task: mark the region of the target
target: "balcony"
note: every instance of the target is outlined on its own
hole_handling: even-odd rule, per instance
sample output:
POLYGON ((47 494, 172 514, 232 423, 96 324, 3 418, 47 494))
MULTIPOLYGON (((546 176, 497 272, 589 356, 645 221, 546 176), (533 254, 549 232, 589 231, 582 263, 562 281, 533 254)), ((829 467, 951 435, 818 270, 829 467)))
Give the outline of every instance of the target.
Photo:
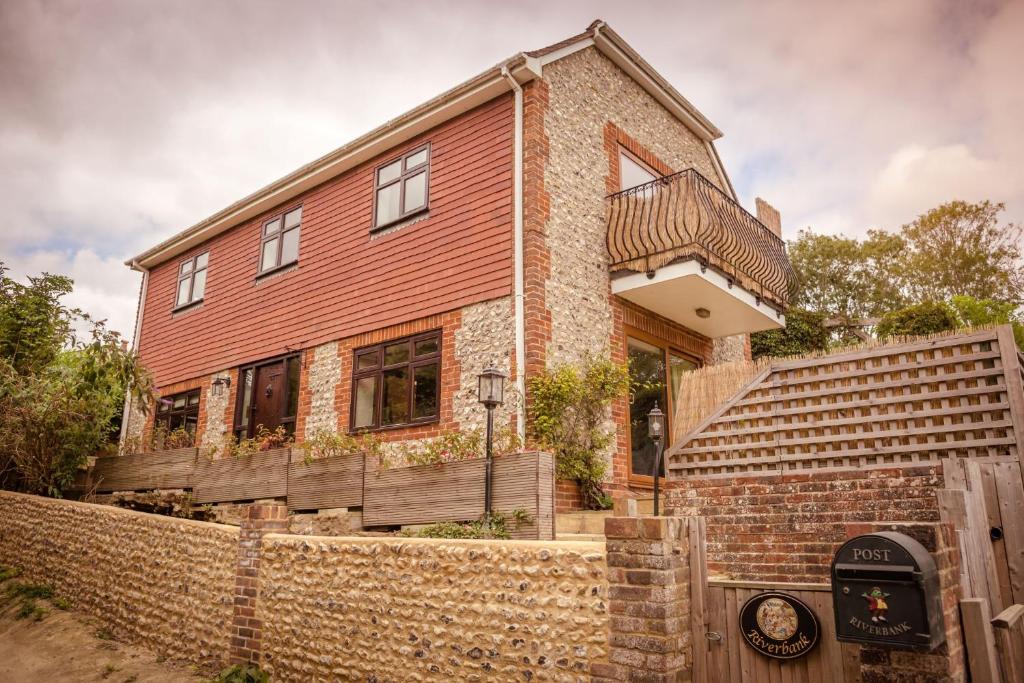
POLYGON ((607 242, 613 293, 711 338, 782 327, 794 275, 782 239, 692 168, 609 196, 607 200, 607 242))

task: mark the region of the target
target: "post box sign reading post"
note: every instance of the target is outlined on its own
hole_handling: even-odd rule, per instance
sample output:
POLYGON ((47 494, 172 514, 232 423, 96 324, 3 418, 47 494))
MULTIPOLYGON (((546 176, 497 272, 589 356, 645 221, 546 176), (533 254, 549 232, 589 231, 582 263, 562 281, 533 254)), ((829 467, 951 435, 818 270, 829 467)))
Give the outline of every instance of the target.
POLYGON ((933 558, 919 542, 904 534, 893 532, 881 532, 856 537, 846 542, 835 555, 832 565, 832 588, 837 638, 841 641, 868 643, 896 648, 933 649, 945 640, 937 570, 933 558))

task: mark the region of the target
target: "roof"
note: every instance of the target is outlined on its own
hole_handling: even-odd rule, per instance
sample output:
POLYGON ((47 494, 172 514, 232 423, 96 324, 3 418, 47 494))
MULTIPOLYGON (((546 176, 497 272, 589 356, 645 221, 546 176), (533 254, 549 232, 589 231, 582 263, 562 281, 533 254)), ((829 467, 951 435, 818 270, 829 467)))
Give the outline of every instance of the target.
POLYGON ((284 176, 125 262, 134 269, 146 270, 166 261, 382 153, 423 132, 511 89, 507 74, 521 85, 541 76, 544 65, 593 45, 625 71, 671 112, 707 143, 721 137, 721 131, 678 92, 602 20, 591 22, 585 31, 539 50, 518 53, 447 91, 373 130, 284 176))

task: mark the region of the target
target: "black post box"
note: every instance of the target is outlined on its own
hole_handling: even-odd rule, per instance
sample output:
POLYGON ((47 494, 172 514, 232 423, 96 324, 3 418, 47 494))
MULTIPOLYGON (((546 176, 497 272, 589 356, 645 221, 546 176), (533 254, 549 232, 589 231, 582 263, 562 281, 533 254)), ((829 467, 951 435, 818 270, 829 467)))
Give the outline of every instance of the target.
POLYGON ((868 643, 896 648, 933 649, 945 641, 939 581, 934 559, 920 543, 907 535, 895 532, 880 532, 856 537, 846 542, 835 555, 831 568, 833 600, 837 638, 841 641, 868 643))

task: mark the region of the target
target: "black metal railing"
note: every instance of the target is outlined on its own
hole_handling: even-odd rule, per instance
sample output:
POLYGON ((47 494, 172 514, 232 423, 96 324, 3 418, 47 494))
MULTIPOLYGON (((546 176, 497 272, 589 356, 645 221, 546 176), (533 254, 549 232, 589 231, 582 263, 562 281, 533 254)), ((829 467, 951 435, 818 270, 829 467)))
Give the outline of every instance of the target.
POLYGON ((781 310, 787 307, 794 274, 786 254, 784 241, 697 171, 692 168, 607 196, 607 247, 612 271, 650 272, 674 262, 696 260, 705 268, 712 268, 781 310))

